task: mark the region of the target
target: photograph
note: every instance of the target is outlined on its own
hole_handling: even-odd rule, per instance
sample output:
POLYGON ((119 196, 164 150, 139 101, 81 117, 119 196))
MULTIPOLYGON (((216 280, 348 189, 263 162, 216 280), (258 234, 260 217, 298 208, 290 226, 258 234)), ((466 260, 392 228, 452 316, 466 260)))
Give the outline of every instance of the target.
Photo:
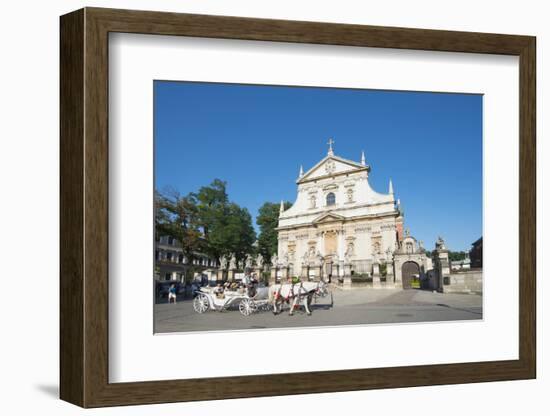
POLYGON ((399 91, 283 85, 262 85, 154 80, 154 271, 154 333, 181 333, 199 331, 257 330, 333 326, 483 320, 483 286, 482 259, 483 231, 483 95, 454 92, 399 91))
POLYGON ((375 414, 419 416, 548 415, 550 376, 548 308, 550 296, 548 249, 550 200, 550 126, 541 103, 550 106, 550 26, 545 2, 442 2, 434 0, 380 2, 147 0, 22 2, 3 3, 2 138, 1 144, 3 276, 1 368, 4 380, 0 414, 74 416, 220 415, 224 416, 300 414, 318 416, 375 414))

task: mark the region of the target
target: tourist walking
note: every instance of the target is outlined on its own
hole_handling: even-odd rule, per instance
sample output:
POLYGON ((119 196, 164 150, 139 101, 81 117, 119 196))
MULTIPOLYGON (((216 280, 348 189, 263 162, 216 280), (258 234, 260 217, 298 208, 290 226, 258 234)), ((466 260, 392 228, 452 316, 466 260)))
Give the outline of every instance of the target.
POLYGON ((168 303, 171 303, 171 299, 173 299, 175 305, 177 298, 177 292, 175 284, 172 284, 170 287, 168 295, 168 303))

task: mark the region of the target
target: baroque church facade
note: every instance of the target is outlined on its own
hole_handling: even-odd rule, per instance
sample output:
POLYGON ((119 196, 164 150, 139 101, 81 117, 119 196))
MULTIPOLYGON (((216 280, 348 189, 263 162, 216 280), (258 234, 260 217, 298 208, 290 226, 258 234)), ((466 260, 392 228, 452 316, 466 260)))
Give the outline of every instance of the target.
MULTIPOLYGON (((362 152, 360 163, 337 156, 334 152, 331 138, 327 155, 314 166, 305 173, 301 167, 297 182, 297 195, 295 203, 285 211, 282 202, 278 225, 278 250, 275 262, 284 265, 290 275, 313 279, 321 277, 328 280, 353 274, 377 276, 379 265, 393 265, 393 253, 398 249, 403 238, 403 217, 399 208, 399 200, 395 198, 392 183, 390 178, 387 193, 376 192, 369 184, 369 175, 371 170, 362 152)), ((388 276, 393 276, 393 270, 388 270, 388 276)))

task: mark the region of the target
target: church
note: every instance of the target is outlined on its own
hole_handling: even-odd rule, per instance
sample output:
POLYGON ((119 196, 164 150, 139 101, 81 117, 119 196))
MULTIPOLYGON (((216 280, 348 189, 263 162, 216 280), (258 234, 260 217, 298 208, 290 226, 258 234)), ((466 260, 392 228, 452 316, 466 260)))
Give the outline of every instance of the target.
POLYGON ((283 265, 288 275, 311 279, 323 278, 328 280, 353 274, 357 275, 378 276, 380 265, 393 265, 393 252, 399 247, 403 237, 403 217, 400 211, 399 200, 395 198, 391 179, 389 179, 387 194, 374 191, 368 182, 371 169, 362 151, 360 162, 349 160, 335 155, 333 147, 334 141, 329 139, 327 155, 305 173, 301 167, 297 183, 297 196, 293 206, 286 210, 281 206, 278 227, 278 250, 274 263, 283 265))

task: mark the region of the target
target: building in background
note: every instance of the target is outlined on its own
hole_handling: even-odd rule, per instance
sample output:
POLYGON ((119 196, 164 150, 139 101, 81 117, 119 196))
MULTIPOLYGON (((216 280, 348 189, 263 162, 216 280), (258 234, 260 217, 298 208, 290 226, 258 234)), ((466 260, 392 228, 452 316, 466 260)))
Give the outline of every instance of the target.
POLYGON ((169 236, 162 236, 155 243, 155 280, 171 280, 181 282, 188 281, 196 277, 197 273, 200 274, 211 268, 217 268, 217 261, 201 253, 195 253, 194 258, 190 261, 184 254, 180 244, 177 240, 169 236))
POLYGON ((469 253, 465 253, 465 258, 460 260, 455 260, 451 261, 451 268, 453 271, 460 270, 469 270, 471 267, 471 260, 469 256, 469 253))
POLYGON ((472 248, 469 253, 470 261, 470 267, 473 268, 482 268, 482 250, 483 238, 481 237, 473 243, 472 244, 472 248))

